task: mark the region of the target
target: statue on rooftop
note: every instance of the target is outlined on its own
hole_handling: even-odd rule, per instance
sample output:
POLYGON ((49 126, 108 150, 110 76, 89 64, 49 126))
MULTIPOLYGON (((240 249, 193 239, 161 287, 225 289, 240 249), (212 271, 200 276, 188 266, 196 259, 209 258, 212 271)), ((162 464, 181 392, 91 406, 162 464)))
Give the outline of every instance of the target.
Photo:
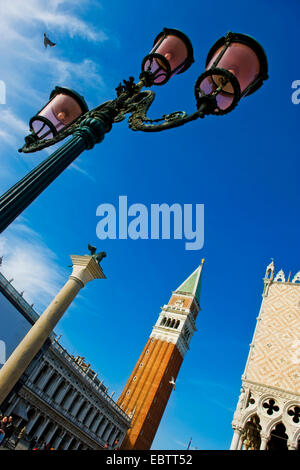
POLYGON ((106 253, 107 252, 101 251, 103 252, 96 253, 97 248, 89 244, 88 243, 88 248, 91 254, 91 255, 99 265, 100 264, 101 260, 107 256, 106 253))

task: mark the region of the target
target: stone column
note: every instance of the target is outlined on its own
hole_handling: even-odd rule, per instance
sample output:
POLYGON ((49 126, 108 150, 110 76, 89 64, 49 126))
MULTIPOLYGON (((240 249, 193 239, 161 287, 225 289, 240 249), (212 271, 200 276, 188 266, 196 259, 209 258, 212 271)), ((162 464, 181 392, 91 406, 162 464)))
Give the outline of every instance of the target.
POLYGON ((59 446, 66 433, 66 431, 62 430, 61 429, 61 434, 56 437, 52 445, 54 446, 52 447, 56 450, 59 446))
MULTIPOLYGON (((63 400, 67 393, 69 388, 69 384, 65 381, 65 382, 61 388, 61 389, 57 394, 54 400, 57 404, 60 404, 63 400)), ((56 389, 54 393, 56 393, 57 389, 56 389)), ((66 380, 64 379, 62 378, 62 380, 66 380)))
POLYGON ((77 389, 74 389, 69 383, 69 388, 64 396, 65 397, 68 393, 69 389, 73 390, 73 391, 70 396, 66 399, 66 402, 62 405, 61 405, 64 400, 63 398, 60 402, 60 404, 61 406, 68 411, 69 411, 70 406, 72 405, 75 398, 78 393, 77 389))
POLYGON ((41 380, 38 384, 37 386, 45 393, 44 391, 48 384, 52 378, 52 377, 55 373, 55 371, 53 367, 49 365, 49 369, 41 380))
POLYGON ((80 396, 80 397, 70 413, 72 415, 75 417, 76 417, 76 415, 81 406, 86 399, 84 396, 80 396))
POLYGON ((238 447, 241 434, 241 432, 240 428, 236 427, 235 429, 234 427, 234 433, 230 448, 230 450, 237 450, 238 447))
POLYGON ((71 435, 66 441, 62 448, 62 450, 67 450, 69 446, 70 445, 72 440, 73 440, 73 436, 71 435))
POLYGON ((57 377, 57 373, 54 367, 52 366, 51 365, 52 373, 50 376, 50 377, 44 386, 43 392, 49 395, 49 392, 53 386, 53 383, 56 381, 57 377))
POLYGON ((47 369, 44 374, 40 377, 35 385, 42 390, 50 378, 53 372, 53 368, 48 364, 47 365, 47 369))
POLYGON ((50 420, 45 416, 43 421, 40 425, 36 431, 35 435, 39 441, 40 437, 48 424, 49 424, 50 420))
POLYGON ((40 416, 42 414, 37 410, 35 410, 35 412, 33 416, 28 424, 26 428, 26 433, 29 434, 31 430, 40 416))
POLYGON ((288 450, 297 450, 297 442, 292 442, 288 440, 287 444, 288 450))
MULTIPOLYGON (((58 377, 56 379, 49 389, 47 393, 48 394, 50 398, 52 398, 55 392, 59 386, 63 379, 63 377, 58 375, 58 377)), ((56 373, 58 374, 58 372, 56 373)))
POLYGON ((81 412, 79 417, 78 418, 81 423, 84 423, 84 420, 92 406, 90 403, 87 403, 83 410, 81 412))
POLYGON ((77 450, 81 443, 79 439, 76 445, 75 444, 74 450, 77 450))
POLYGON ((5 415, 9 417, 12 411, 20 401, 20 397, 16 397, 18 396, 14 394, 12 401, 9 405, 5 411, 5 415))
POLYGON ((237 449, 238 450, 242 450, 243 445, 244 441, 244 439, 243 434, 241 434, 239 442, 237 449))
POLYGON ((96 432, 97 429, 103 416, 102 417, 101 413, 95 421, 92 427, 91 426, 91 431, 94 432, 96 432))
POLYGON ((90 416, 86 422, 85 425, 89 428, 92 422, 98 411, 98 410, 94 408, 94 409, 90 416))
POLYGON ((57 425, 54 421, 52 427, 49 431, 45 437, 46 444, 47 443, 49 443, 54 435, 56 431, 58 428, 58 423, 57 425))
POLYGON ((73 270, 67 282, 48 307, 33 326, 8 359, 0 370, 0 406, 42 346, 54 328, 74 299, 80 290, 86 283, 95 279, 105 278, 102 269, 93 256, 86 255, 84 256, 77 256, 71 255, 73 266, 73 270))
POLYGON ((35 368, 29 377, 30 382, 33 383, 36 378, 40 372, 43 366, 44 366, 44 362, 39 362, 38 366, 35 368))
POLYGON ((270 437, 265 434, 262 434, 261 432, 261 439, 260 450, 266 450, 269 438, 270 437))
POLYGON ((110 446, 112 446, 112 442, 111 442, 113 434, 115 434, 115 426, 113 423, 109 430, 107 434, 106 440, 110 446))
POLYGON ((113 446, 117 436, 119 433, 120 430, 117 426, 115 430, 115 431, 112 435, 111 439, 110 440, 110 445, 113 446))
POLYGON ((110 432, 111 432, 114 425, 110 422, 105 430, 104 434, 103 432, 103 436, 102 438, 105 442, 109 440, 108 439, 110 432))
POLYGON ((104 431, 107 427, 109 423, 108 419, 105 417, 104 421, 101 426, 98 432, 97 431, 97 436, 101 438, 102 439, 103 439, 102 434, 103 436, 104 431))

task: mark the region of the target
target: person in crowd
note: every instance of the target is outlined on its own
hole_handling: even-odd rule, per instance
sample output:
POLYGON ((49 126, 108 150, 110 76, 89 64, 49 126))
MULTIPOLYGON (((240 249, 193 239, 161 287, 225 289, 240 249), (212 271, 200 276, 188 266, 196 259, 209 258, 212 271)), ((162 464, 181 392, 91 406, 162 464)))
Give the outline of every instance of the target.
POLYGON ((6 416, 4 416, 0 422, 0 446, 3 445, 5 437, 7 424, 8 420, 8 417, 6 416))
POLYGON ((114 443, 114 450, 119 450, 119 441, 117 438, 114 443))
POLYGON ((5 430, 5 434, 4 445, 6 445, 10 439, 13 434, 15 430, 15 426, 13 421, 13 417, 11 416, 9 416, 7 420, 7 422, 5 430))
POLYGON ((26 426, 24 426, 20 431, 18 435, 16 440, 15 447, 17 446, 17 445, 24 436, 26 432, 26 426))

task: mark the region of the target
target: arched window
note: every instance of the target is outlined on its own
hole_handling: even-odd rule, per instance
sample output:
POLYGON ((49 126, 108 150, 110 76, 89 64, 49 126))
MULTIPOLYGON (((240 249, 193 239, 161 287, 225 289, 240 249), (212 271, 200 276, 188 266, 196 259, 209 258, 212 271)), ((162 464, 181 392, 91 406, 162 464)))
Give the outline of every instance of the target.
POLYGON ((276 425, 276 426, 271 432, 270 439, 268 443, 267 450, 288 450, 287 443, 288 437, 286 433, 286 429, 282 422, 281 422, 276 425))
POLYGON ((269 268, 266 273, 266 278, 269 279, 271 278, 273 271, 271 268, 269 268))
POLYGON ((259 417, 256 414, 250 417, 250 418, 245 425, 241 438, 242 440, 242 448, 246 450, 260 450, 261 440, 260 434, 261 430, 260 421, 259 417))

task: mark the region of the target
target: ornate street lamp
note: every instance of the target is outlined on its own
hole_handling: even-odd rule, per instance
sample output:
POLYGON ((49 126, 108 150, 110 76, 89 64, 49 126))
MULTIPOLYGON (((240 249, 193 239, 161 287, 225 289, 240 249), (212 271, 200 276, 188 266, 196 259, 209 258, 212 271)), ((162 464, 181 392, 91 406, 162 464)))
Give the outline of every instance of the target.
POLYGON ((175 29, 165 28, 156 38, 152 49, 142 62, 142 72, 136 85, 132 76, 116 88, 117 97, 113 100, 104 103, 89 111, 83 97, 68 88, 57 87, 50 95, 50 101, 30 121, 31 134, 25 137, 25 145, 18 151, 28 153, 46 148, 72 135, 70 139, 0 198, 0 233, 67 167, 85 150, 102 141, 105 134, 111 130, 113 124, 121 121, 129 114, 129 127, 134 131, 155 132, 177 127, 207 115, 222 115, 232 111, 241 98, 249 95, 258 89, 267 78, 268 69, 266 56, 262 47, 250 36, 230 32, 216 42, 209 52, 206 63, 206 70, 200 75, 195 84, 196 110, 191 114, 181 111, 174 112, 157 119, 148 119, 147 112, 155 97, 153 90, 141 90, 145 87, 149 88, 154 85, 162 85, 168 82, 172 76, 182 73, 188 69, 194 61, 192 44, 185 34, 175 29))
POLYGON ((156 38, 151 51, 144 59, 142 63, 142 72, 140 76, 146 86, 157 85, 163 85, 175 74, 182 73, 188 69, 194 61, 193 54, 193 48, 191 43, 187 36, 180 31, 173 29, 164 28, 164 29, 156 38))
POLYGON ((83 97, 70 88, 57 87, 51 92, 49 101, 35 116, 30 119, 30 129, 32 133, 26 141, 26 144, 34 143, 39 140, 50 139, 56 136, 60 131, 64 129, 76 120, 80 116, 88 112, 88 107, 83 97))
POLYGON ((264 80, 268 79, 268 66, 265 52, 259 43, 251 37, 243 34, 233 33, 229 32, 226 36, 218 40, 210 50, 206 62, 206 70, 198 79, 195 86, 195 93, 198 109, 203 103, 207 103, 207 96, 214 97, 211 99, 210 114, 222 115, 231 111, 242 97, 251 94, 262 86, 264 80))

